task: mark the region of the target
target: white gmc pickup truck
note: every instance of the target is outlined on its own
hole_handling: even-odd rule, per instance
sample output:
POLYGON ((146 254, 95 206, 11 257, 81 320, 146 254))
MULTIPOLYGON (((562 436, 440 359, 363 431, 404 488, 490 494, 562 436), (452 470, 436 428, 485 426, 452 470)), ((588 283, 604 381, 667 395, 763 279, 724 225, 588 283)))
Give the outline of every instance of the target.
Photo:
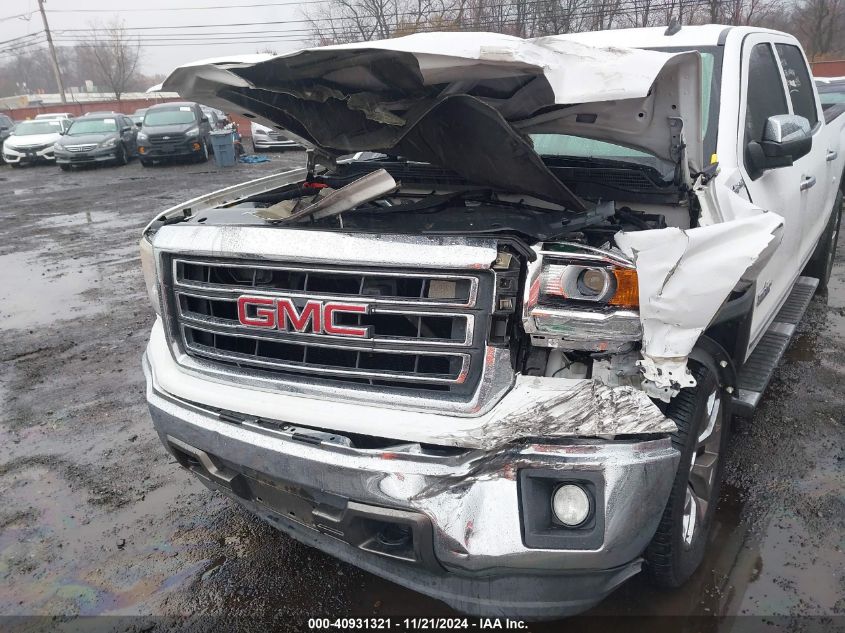
POLYGON ((151 417, 162 440, 183 467, 294 538, 469 613, 544 618, 583 611, 642 569, 663 588, 680 586, 703 561, 733 415, 751 415, 814 292, 827 284, 839 229, 844 117, 826 121, 803 52, 794 37, 765 29, 712 26, 585 33, 528 40, 490 33, 428 33, 390 40, 200 62, 179 68, 164 82, 164 88, 281 130, 311 147, 307 166, 208 194, 160 213, 144 232, 140 248, 147 289, 157 315, 143 362, 151 417))

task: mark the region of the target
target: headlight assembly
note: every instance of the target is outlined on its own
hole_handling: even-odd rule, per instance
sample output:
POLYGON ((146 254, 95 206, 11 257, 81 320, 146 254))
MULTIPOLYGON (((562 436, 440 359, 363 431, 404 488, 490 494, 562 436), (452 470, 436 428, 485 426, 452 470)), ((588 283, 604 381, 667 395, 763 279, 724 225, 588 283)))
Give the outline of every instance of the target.
POLYGON ((552 249, 540 251, 537 260, 530 265, 523 305, 523 325, 535 346, 552 347, 567 350, 606 351, 621 351, 642 338, 642 328, 639 317, 639 294, 637 273, 633 264, 620 255, 576 244, 554 244, 552 249))
POLYGON ((541 304, 546 300, 553 304, 564 302, 576 304, 580 302, 625 307, 635 307, 639 306, 637 275, 635 269, 609 265, 592 265, 584 263, 554 263, 550 262, 543 265, 538 299, 541 304))
POLYGON ((159 295, 154 251, 153 245, 145 234, 140 241, 140 257, 142 270, 148 297, 156 314, 161 315, 160 299, 159 295))
POLYGON ((112 137, 102 141, 99 145, 99 147, 104 148, 110 148, 116 146, 117 142, 117 138, 113 137, 112 137))
POLYGON ((199 135, 199 129, 198 127, 194 127, 186 131, 186 136, 190 137, 199 135))
POLYGON ((138 132, 136 139, 140 142, 147 141, 149 138, 147 134, 143 132, 138 132))

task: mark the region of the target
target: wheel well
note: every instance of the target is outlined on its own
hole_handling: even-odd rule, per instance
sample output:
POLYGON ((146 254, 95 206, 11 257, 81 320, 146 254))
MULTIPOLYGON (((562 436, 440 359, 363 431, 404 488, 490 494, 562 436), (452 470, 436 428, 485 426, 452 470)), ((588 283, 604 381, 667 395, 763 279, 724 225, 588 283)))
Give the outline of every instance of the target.
POLYGON ((731 393, 736 387, 736 365, 730 353, 714 339, 705 334, 697 342, 695 347, 689 356, 690 360, 695 360, 708 368, 715 373, 722 388, 728 388, 731 393))
POLYGON ((702 340, 707 339, 717 345, 727 356, 733 366, 738 367, 743 364, 750 339, 750 330, 756 293, 756 283, 748 283, 744 288, 734 290, 715 316, 711 324, 702 336, 702 340))

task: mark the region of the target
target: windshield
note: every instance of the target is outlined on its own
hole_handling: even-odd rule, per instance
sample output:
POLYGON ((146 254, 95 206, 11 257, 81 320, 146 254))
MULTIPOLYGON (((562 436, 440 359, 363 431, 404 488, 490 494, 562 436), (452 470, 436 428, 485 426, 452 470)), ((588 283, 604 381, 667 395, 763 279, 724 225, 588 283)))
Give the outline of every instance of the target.
MULTIPOLYGON (((542 156, 570 157, 613 160, 640 164, 655 168, 667 178, 672 178, 672 164, 645 152, 612 143, 564 134, 531 134, 535 150, 542 156)), ((717 58, 717 52, 711 49, 699 50, 702 61, 702 135, 704 139, 705 158, 715 153, 716 133, 718 122, 718 109, 720 65, 717 58)), ((686 49, 658 49, 667 52, 679 52, 686 49)))
POLYGON ((193 123, 196 119, 193 110, 189 107, 179 107, 178 109, 157 110, 149 111, 145 116, 143 122, 147 126, 156 126, 193 123))
POLYGON ((117 124, 115 118, 106 118, 104 119, 92 119, 78 120, 73 123, 69 129, 68 134, 72 136, 76 135, 97 134, 115 132, 117 129, 117 124))
POLYGON ((21 136, 45 134, 60 133, 62 129, 61 121, 51 120, 42 120, 40 121, 25 121, 18 124, 15 128, 14 132, 15 136, 21 136))

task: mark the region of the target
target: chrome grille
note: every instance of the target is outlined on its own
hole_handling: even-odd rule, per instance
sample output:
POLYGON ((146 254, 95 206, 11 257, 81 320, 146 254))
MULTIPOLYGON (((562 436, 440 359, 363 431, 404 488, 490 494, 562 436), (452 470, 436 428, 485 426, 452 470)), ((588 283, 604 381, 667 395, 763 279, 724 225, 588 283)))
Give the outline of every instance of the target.
POLYGON ((82 152, 89 151, 95 148, 97 144, 82 144, 78 145, 68 145, 64 148, 71 152, 82 152))
POLYGON ((169 267, 168 298, 172 337, 187 355, 208 361, 272 373, 280 379, 290 376, 404 389, 444 391, 458 395, 473 391, 483 364, 487 323, 492 307, 492 290, 492 274, 484 270, 454 273, 386 270, 356 270, 233 260, 205 260, 172 256, 169 267), (346 301, 368 306, 365 314, 338 314, 338 325, 367 328, 367 338, 244 326, 238 318, 238 298, 244 296, 289 299, 299 311, 307 301, 346 301))

